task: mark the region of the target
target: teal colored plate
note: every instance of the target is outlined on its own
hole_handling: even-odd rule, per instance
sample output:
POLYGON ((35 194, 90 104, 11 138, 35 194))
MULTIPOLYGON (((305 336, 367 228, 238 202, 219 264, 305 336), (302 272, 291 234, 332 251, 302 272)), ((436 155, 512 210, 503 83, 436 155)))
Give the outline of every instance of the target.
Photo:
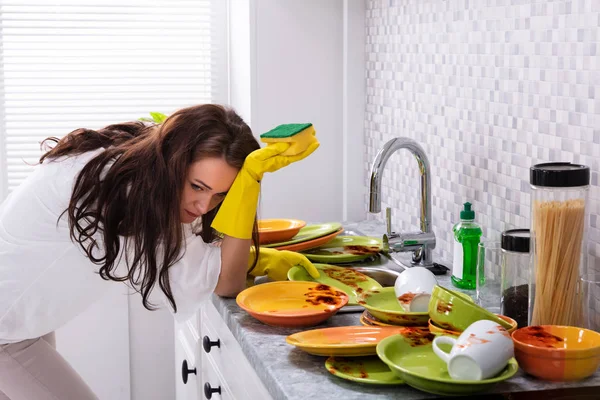
POLYGON ((353 358, 341 357, 330 357, 326 360, 325 365, 328 371, 332 374, 341 378, 361 383, 380 385, 396 385, 405 383, 393 373, 388 366, 375 356, 369 357, 357 357, 353 358))
MULTIPOLYGON (((377 353, 380 359, 401 379, 407 384, 415 388, 429 393, 446 396, 457 395, 468 395, 486 391, 499 382, 505 381, 515 375, 518 370, 518 363, 513 357, 502 372, 494 378, 478 381, 470 381, 454 380, 449 376, 446 363, 436 356, 432 349, 433 334, 427 333, 425 337, 419 338, 396 335, 383 339, 377 346, 377 353)), ((450 351, 450 345, 439 345, 445 351, 450 351)))
POLYGON ((323 224, 316 224, 308 225, 302 228, 293 238, 286 242, 272 243, 261 246, 271 248, 285 246, 299 243, 311 240, 330 234, 339 230, 343 227, 340 223, 325 223, 323 224))
POLYGON ((360 261, 372 256, 380 251, 382 247, 381 240, 375 238, 362 236, 340 236, 319 247, 303 252, 306 257, 313 262, 328 263, 328 264, 345 263, 360 261))
POLYGON ((367 276, 350 268, 340 267, 323 264, 313 264, 320 271, 320 277, 316 279, 312 278, 303 267, 292 267, 288 272, 288 279, 291 281, 302 281, 319 282, 334 287, 343 291, 349 296, 349 300, 348 305, 358 305, 358 297, 360 293, 367 292, 371 290, 382 288, 378 282, 367 276))

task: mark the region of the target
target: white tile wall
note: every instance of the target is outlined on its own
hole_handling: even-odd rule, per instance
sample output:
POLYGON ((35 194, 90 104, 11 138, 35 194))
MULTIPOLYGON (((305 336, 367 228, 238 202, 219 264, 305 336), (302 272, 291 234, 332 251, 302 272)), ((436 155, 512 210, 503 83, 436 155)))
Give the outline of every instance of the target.
MULTIPOLYGON (((432 170, 433 224, 438 242, 433 257, 447 262, 452 260, 451 227, 458 219, 463 202, 470 201, 487 238, 497 239, 504 229, 529 227, 530 202, 529 185, 529 167, 535 163, 553 161, 568 161, 590 165, 592 172, 589 241, 590 265, 600 269, 600 191, 598 176, 600 163, 600 0, 367 0, 367 64, 366 161, 365 170, 369 170, 376 153, 388 139, 398 136, 406 136, 418 140, 427 152, 432 170)), ((383 180, 383 209, 390 205, 395 211, 393 225, 396 230, 414 230, 418 228, 419 186, 416 163, 408 152, 395 154, 388 163, 383 180)), ((382 214, 370 218, 384 218, 382 214)))

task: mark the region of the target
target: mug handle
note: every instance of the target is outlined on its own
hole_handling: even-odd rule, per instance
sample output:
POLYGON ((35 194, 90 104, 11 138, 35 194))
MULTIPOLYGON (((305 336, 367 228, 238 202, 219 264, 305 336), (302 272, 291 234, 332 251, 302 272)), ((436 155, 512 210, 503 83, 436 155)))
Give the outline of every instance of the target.
POLYGON ((433 341, 432 346, 434 353, 447 364, 449 363, 451 357, 449 353, 447 353, 437 346, 440 344, 451 344, 453 347, 456 343, 456 339, 448 336, 437 336, 433 341))

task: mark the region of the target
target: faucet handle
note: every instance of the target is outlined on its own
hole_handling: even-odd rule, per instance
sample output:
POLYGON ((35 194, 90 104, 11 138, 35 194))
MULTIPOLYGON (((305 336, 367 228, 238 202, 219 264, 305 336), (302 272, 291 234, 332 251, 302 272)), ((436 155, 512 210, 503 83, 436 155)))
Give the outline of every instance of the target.
POLYGON ((392 212, 390 207, 387 207, 386 210, 386 222, 387 234, 388 236, 392 236, 393 233, 391 227, 391 216, 392 212))

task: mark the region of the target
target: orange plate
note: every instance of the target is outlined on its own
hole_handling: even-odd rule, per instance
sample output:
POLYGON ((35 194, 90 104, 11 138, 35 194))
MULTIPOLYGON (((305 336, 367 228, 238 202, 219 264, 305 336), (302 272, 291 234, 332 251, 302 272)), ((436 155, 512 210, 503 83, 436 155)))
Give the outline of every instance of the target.
POLYGON ((306 225, 305 221, 294 219, 264 219, 258 221, 259 240, 259 244, 263 245, 264 244, 282 242, 289 240, 297 234, 301 228, 302 228, 306 225))
POLYGON ((298 252, 306 250, 313 248, 318 247, 328 242, 334 238, 342 232, 344 228, 342 228, 337 231, 328 235, 322 236, 322 237, 307 241, 290 245, 275 247, 274 248, 278 250, 283 250, 294 251, 298 252))
POLYGON ((593 374, 600 364, 600 334, 594 331, 582 328, 568 326, 542 325, 525 327, 515 331, 512 335, 515 346, 515 356, 521 368, 526 372, 539 378, 554 381, 570 381, 583 379, 593 374))
POLYGON ((389 336, 406 332, 408 328, 399 327, 355 326, 344 326, 310 330, 296 333, 287 337, 286 342, 313 355, 328 356, 361 356, 376 355, 376 345, 383 339, 389 336))
POLYGON ((300 327, 317 325, 332 316, 342 307, 348 303, 349 299, 346 294, 330 286, 314 282, 292 281, 279 281, 256 285, 241 292, 236 299, 237 304, 255 318, 268 325, 287 327, 300 327))

